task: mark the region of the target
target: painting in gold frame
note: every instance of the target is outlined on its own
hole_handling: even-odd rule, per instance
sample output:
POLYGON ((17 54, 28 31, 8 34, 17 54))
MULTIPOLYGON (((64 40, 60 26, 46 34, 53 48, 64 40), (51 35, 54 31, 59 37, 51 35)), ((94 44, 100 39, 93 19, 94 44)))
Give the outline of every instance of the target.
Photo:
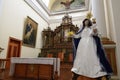
POLYGON ((25 21, 23 35, 23 45, 26 46, 30 47, 35 48, 36 41, 37 33, 38 23, 36 22, 28 16, 27 15, 27 19, 25 21))

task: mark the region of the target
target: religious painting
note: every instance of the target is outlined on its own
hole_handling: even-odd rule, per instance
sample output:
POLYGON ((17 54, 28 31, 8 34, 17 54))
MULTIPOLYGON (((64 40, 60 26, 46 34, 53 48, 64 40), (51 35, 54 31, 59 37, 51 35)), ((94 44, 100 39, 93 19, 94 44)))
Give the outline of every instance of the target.
MULTIPOLYGON (((78 9, 82 9, 86 7, 86 3, 88 3, 89 0, 42 0, 43 2, 50 11, 51 12, 56 12, 65 11, 67 9, 71 10, 78 9)), ((41 0, 37 0, 39 1, 41 0)), ((89 4, 87 4, 87 5, 88 5, 89 4)))
POLYGON ((26 46, 30 47, 35 48, 36 41, 37 31, 38 23, 37 23, 32 19, 28 16, 26 20, 25 21, 23 35, 23 45, 26 46))

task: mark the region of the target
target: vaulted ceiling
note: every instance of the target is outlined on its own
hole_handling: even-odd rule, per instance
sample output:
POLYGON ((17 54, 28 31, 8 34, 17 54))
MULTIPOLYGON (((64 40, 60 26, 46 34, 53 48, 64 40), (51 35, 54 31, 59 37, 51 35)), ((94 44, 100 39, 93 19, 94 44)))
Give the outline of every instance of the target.
MULTIPOLYGON (((73 18, 74 19, 78 19, 84 16, 85 16, 86 12, 87 12, 91 9, 90 0, 74 0, 74 2, 70 5, 70 9, 66 11, 65 6, 60 3, 62 2, 66 2, 66 0, 24 0, 31 8, 32 6, 32 10, 33 9, 44 19, 49 23, 51 22, 60 21, 61 17, 63 17, 66 12, 70 14, 73 18)), ((72 0, 68 0, 70 1, 72 0)))
MULTIPOLYGON (((65 6, 60 3, 62 2, 66 2, 68 0, 42 0, 43 2, 50 11, 51 12, 64 11, 65 10, 65 6)), ((75 2, 71 3, 70 10, 75 9, 80 9, 85 8, 85 0, 70 0, 68 1, 73 1, 75 2)), ((39 1, 40 1, 41 0, 39 0, 39 1)))

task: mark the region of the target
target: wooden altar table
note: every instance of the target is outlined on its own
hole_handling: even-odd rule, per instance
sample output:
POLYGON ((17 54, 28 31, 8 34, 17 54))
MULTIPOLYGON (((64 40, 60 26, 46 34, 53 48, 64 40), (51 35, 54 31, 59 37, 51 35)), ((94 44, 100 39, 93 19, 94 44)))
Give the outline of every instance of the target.
POLYGON ((58 73, 58 77, 60 74, 60 59, 58 58, 20 58, 15 57, 11 58, 11 59, 10 74, 9 72, 10 76, 16 77, 27 78, 42 79, 50 79, 48 80, 54 79, 54 77, 56 70, 58 73))

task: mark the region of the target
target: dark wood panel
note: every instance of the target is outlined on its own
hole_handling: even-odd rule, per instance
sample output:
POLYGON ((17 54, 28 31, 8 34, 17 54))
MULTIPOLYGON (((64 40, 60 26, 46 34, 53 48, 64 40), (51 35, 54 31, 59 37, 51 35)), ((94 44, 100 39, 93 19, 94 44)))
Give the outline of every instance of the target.
POLYGON ((42 65, 42 63, 39 67, 39 78, 40 78, 44 79, 42 78, 47 79, 52 79, 53 78, 53 74, 54 70, 53 72, 53 66, 51 65, 42 65))
POLYGON ((27 66, 26 77, 31 78, 37 79, 38 77, 38 76, 39 70, 38 72, 39 65, 36 64, 32 65, 34 64, 27 64, 27 66))
POLYGON ((41 64, 15 64, 15 68, 14 77, 28 78, 33 79, 45 79, 49 80, 53 79, 54 73, 53 75, 54 72, 53 65, 49 65, 45 64, 47 65, 41 64))
POLYGON ((115 52, 115 48, 105 48, 105 51, 107 55, 108 60, 110 63, 114 73, 114 75, 117 75, 117 71, 116 60, 115 52))
POLYGON ((24 77, 25 78, 26 77, 26 73, 27 65, 25 64, 15 64, 15 69, 14 76, 17 77, 24 77))

